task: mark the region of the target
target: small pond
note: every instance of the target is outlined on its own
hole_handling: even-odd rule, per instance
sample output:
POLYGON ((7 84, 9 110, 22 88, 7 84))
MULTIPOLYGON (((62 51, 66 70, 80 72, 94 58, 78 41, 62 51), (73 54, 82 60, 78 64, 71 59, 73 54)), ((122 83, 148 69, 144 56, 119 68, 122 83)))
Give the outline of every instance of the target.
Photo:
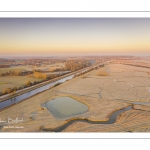
POLYGON ((88 106, 70 97, 57 97, 59 98, 55 98, 45 103, 45 105, 44 105, 55 117, 60 118, 65 118, 72 117, 72 116, 84 113, 88 111, 88 106))

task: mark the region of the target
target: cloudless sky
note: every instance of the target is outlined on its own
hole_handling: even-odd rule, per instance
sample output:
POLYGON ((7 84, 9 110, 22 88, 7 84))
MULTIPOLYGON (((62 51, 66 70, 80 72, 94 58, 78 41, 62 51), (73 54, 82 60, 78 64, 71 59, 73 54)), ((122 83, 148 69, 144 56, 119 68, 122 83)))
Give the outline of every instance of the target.
POLYGON ((74 55, 79 54, 124 54, 147 55, 150 53, 150 18, 0 18, 0 55, 49 55, 70 54, 74 55))

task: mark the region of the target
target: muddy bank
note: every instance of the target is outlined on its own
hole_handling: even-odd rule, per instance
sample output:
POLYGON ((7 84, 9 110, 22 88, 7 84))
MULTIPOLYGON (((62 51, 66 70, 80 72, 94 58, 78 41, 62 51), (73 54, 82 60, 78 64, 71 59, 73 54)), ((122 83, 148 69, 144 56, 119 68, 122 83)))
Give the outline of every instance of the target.
POLYGON ((140 104, 142 105, 138 105, 134 104, 133 107, 133 109, 137 110, 150 111, 150 104, 144 105, 140 104))

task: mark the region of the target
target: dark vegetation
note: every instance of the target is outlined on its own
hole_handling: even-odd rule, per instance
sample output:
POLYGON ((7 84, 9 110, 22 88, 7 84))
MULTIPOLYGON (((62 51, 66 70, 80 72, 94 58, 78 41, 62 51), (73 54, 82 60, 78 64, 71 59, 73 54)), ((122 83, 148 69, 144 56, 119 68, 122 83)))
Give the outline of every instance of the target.
POLYGON ((84 60, 69 60, 71 61, 67 61, 65 65, 65 70, 74 71, 76 71, 82 69, 91 65, 92 64, 88 61, 84 60))
POLYGON ((22 76, 34 73, 31 71, 23 71, 15 70, 11 70, 13 71, 9 71, 4 73, 0 73, 0 77, 7 76, 22 76))

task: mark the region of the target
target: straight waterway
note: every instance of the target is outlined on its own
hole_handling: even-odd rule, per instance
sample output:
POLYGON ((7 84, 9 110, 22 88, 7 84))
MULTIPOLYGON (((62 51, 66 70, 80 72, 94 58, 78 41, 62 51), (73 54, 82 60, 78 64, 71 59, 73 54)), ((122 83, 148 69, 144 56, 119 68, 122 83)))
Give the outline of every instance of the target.
POLYGON ((92 68, 98 67, 99 66, 103 64, 99 64, 97 65, 91 66, 83 69, 79 71, 75 71, 77 72, 71 74, 71 75, 66 76, 63 78, 62 76, 62 78, 57 80, 57 81, 52 82, 37 88, 31 90, 22 94, 18 95, 13 98, 10 98, 0 102, 0 110, 1 110, 12 105, 17 103, 30 97, 34 95, 49 89, 50 88, 58 84, 60 84, 66 82, 67 80, 71 80, 74 76, 79 74, 82 73, 83 73, 91 69, 92 68))

